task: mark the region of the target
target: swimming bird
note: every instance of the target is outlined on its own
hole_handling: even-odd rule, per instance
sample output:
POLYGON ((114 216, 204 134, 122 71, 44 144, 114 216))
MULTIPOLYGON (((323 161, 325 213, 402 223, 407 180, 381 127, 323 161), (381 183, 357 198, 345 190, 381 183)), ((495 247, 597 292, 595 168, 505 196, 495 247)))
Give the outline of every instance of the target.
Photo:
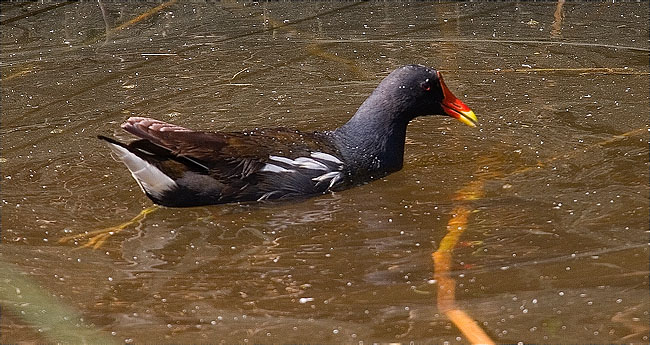
POLYGON ((119 160, 125 164, 144 193, 156 204, 171 207, 183 207, 251 201, 298 199, 344 189, 383 177, 402 168, 407 124, 417 116, 444 115, 453 117, 470 126, 475 126, 477 122, 474 112, 451 92, 444 82, 440 72, 422 65, 408 65, 396 69, 387 76, 361 105, 349 121, 336 129, 327 131, 304 131, 287 128, 254 129, 237 132, 215 132, 194 130, 150 118, 132 117, 122 124, 123 129, 139 138, 127 144, 104 136, 97 136, 108 144, 119 160))

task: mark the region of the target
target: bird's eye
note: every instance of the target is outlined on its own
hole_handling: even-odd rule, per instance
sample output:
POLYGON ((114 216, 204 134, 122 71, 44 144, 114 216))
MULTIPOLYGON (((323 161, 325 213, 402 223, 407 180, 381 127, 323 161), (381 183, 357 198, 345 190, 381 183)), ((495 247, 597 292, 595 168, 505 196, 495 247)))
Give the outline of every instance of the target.
POLYGON ((424 91, 430 91, 431 89, 431 85, 429 79, 427 79, 421 83, 420 86, 424 91))

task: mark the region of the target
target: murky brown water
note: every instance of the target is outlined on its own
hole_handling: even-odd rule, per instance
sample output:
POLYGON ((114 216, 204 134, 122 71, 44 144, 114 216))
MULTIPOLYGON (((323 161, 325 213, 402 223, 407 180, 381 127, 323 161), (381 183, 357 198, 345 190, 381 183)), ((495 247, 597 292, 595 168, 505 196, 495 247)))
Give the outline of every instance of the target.
POLYGON ((159 3, 2 3, 2 33, 2 201, 0 343, 89 340, 42 321, 49 314, 63 323, 121 342, 152 343, 251 343, 464 342, 468 341, 437 307, 431 253, 439 247, 454 207, 463 204, 474 210, 453 256, 457 303, 497 342, 648 342, 650 298, 648 294, 649 181, 648 166, 648 3, 584 4, 526 3, 298 3, 240 4, 166 3, 152 12, 159 3), (481 127, 473 129, 447 118, 421 118, 410 125, 404 170, 368 185, 298 203, 231 205, 185 209, 159 209, 105 242, 101 249, 80 248, 85 242, 58 243, 63 236, 119 225, 151 205, 124 168, 95 137, 98 133, 129 140, 118 126, 129 115, 149 116, 195 128, 237 130, 260 126, 293 126, 307 130, 332 128, 345 122, 385 74, 397 66, 416 62, 441 69, 450 88, 477 113, 481 127), (457 202, 453 195, 478 177, 484 180, 483 197, 457 202), (26 298, 21 276, 54 304, 46 307, 26 298))

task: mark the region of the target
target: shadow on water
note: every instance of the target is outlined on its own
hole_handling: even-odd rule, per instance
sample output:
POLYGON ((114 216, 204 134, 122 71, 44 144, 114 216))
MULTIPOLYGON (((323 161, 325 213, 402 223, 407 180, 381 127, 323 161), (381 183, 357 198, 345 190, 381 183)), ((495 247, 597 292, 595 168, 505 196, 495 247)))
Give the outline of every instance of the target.
POLYGON ((473 340, 439 303, 442 272, 455 282, 454 308, 465 311, 494 342, 648 342, 648 238, 649 234, 648 143, 648 11, 644 4, 509 3, 294 3, 121 3, 116 2, 1 3, 2 135, 2 220, 0 342, 177 343, 216 342, 468 342, 473 340), (409 126, 404 169, 385 178, 354 189, 293 203, 228 205, 183 209, 161 208, 128 222, 150 203, 125 170, 94 137, 99 133, 129 140, 118 126, 129 115, 149 116, 195 128, 229 130, 288 125, 307 130, 329 129, 344 123, 388 71, 406 63, 423 63, 444 71, 447 84, 479 115, 479 129, 463 128, 443 118, 419 118, 409 126), (431 253, 446 248, 448 224, 457 224, 460 207, 470 211, 443 268, 431 263, 431 253), (114 227, 95 246, 83 247, 88 235, 60 244, 58 240, 107 228, 114 227), (480 179, 481 196, 460 193, 480 179))

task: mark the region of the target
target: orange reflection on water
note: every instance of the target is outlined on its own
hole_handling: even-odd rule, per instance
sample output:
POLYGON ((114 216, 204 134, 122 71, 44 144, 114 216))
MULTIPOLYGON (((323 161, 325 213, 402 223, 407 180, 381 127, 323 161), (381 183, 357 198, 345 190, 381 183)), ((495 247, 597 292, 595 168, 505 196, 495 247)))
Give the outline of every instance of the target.
POLYGON ((468 219, 473 210, 472 206, 464 202, 480 199, 484 193, 484 180, 488 178, 495 178, 495 174, 480 170, 476 179, 468 183, 456 193, 453 200, 460 203, 452 210, 452 216, 447 225, 447 233, 441 241, 439 248, 432 255, 434 266, 434 278, 438 283, 437 298, 437 306, 472 344, 495 344, 490 338, 472 318, 465 312, 457 307, 455 301, 455 291, 456 281, 448 275, 451 270, 453 249, 458 245, 460 237, 467 227, 468 219))

